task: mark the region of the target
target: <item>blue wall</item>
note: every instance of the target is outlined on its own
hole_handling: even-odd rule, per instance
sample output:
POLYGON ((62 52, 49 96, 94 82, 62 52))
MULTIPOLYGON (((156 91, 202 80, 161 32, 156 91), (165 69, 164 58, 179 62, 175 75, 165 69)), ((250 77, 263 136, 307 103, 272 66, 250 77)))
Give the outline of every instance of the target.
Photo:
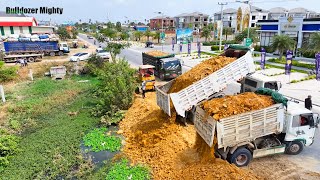
POLYGON ((320 29, 320 24, 304 24, 303 27, 303 31, 319 31, 320 29))
POLYGON ((278 30, 278 25, 261 25, 261 30, 278 30))

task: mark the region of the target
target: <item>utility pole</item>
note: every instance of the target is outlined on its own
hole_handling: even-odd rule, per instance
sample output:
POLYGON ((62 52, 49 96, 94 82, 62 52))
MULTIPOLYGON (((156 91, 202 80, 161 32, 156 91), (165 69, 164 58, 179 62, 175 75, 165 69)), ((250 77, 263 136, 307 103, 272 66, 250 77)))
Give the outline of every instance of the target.
POLYGON ((220 40, 219 47, 219 51, 221 51, 222 42, 222 38, 223 32, 222 33, 223 29, 223 6, 229 4, 227 3, 222 3, 218 2, 218 5, 222 6, 221 7, 221 19, 220 34, 220 40))

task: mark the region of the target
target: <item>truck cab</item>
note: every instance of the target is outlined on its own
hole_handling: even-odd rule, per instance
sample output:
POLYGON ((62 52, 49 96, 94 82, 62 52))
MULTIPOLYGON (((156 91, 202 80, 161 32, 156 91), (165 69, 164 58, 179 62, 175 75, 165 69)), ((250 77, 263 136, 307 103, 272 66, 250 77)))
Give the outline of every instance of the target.
POLYGON ((279 91, 282 86, 281 82, 277 81, 276 80, 272 78, 261 74, 255 73, 254 74, 247 76, 241 81, 242 86, 241 91, 242 92, 254 92, 259 88, 268 88, 277 91, 279 91))
POLYGON ((294 154, 299 154, 303 149, 304 146, 309 146, 313 144, 314 140, 316 127, 318 126, 319 122, 319 114, 313 112, 303 107, 304 106, 296 103, 290 102, 289 101, 287 112, 285 115, 285 121, 283 131, 285 133, 285 137, 284 141, 286 142, 286 153, 296 155, 294 154))
POLYGON ((172 57, 174 58, 166 58, 160 59, 159 63, 160 67, 160 79, 162 80, 169 79, 173 79, 177 77, 182 74, 181 64, 179 59, 172 57))
POLYGON ((69 47, 67 43, 68 42, 63 42, 59 43, 59 50, 63 52, 64 53, 69 53, 70 51, 69 47))

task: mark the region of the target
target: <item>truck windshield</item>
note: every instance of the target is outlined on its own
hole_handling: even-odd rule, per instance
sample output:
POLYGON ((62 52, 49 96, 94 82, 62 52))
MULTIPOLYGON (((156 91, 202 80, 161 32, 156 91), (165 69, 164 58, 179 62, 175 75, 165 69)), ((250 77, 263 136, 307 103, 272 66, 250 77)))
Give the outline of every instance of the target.
POLYGON ((181 67, 180 61, 178 60, 174 61, 170 61, 166 62, 165 61, 163 65, 164 69, 169 70, 175 70, 179 68, 180 67, 181 67))
POLYGON ((274 90, 278 90, 278 87, 277 82, 266 82, 264 86, 264 88, 268 88, 274 90))

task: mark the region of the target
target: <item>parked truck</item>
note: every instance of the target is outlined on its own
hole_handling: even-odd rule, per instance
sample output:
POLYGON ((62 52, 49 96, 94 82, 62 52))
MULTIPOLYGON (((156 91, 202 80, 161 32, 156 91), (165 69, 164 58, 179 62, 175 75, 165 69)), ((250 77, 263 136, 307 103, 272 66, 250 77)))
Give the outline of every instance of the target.
POLYGON ((193 120, 197 133, 201 136, 210 147, 214 146, 216 156, 235 164, 240 167, 248 165, 251 159, 274 154, 285 153, 293 155, 297 155, 303 150, 304 146, 309 146, 313 144, 315 136, 315 131, 319 123, 319 114, 316 114, 300 105, 294 102, 289 101, 286 108, 281 104, 276 104, 266 108, 232 116, 221 119, 217 121, 210 116, 199 106, 197 106, 193 120), (214 141, 215 136, 217 140, 215 145, 214 141))
POLYGON ((166 56, 162 56, 156 57, 158 56, 152 56, 146 53, 142 53, 143 63, 143 65, 150 65, 155 66, 155 76, 161 79, 162 80, 172 79, 177 77, 182 74, 180 61, 179 59, 174 57, 174 54, 171 54, 166 56))
POLYGON ((6 41, 8 42, 4 42, 4 58, 3 58, 5 62, 10 62, 15 61, 20 58, 24 58, 28 60, 29 61, 37 61, 37 59, 39 59, 44 55, 48 55, 52 56, 59 55, 63 55, 64 53, 68 53, 70 52, 69 47, 66 42, 59 43, 58 41, 6 41))

